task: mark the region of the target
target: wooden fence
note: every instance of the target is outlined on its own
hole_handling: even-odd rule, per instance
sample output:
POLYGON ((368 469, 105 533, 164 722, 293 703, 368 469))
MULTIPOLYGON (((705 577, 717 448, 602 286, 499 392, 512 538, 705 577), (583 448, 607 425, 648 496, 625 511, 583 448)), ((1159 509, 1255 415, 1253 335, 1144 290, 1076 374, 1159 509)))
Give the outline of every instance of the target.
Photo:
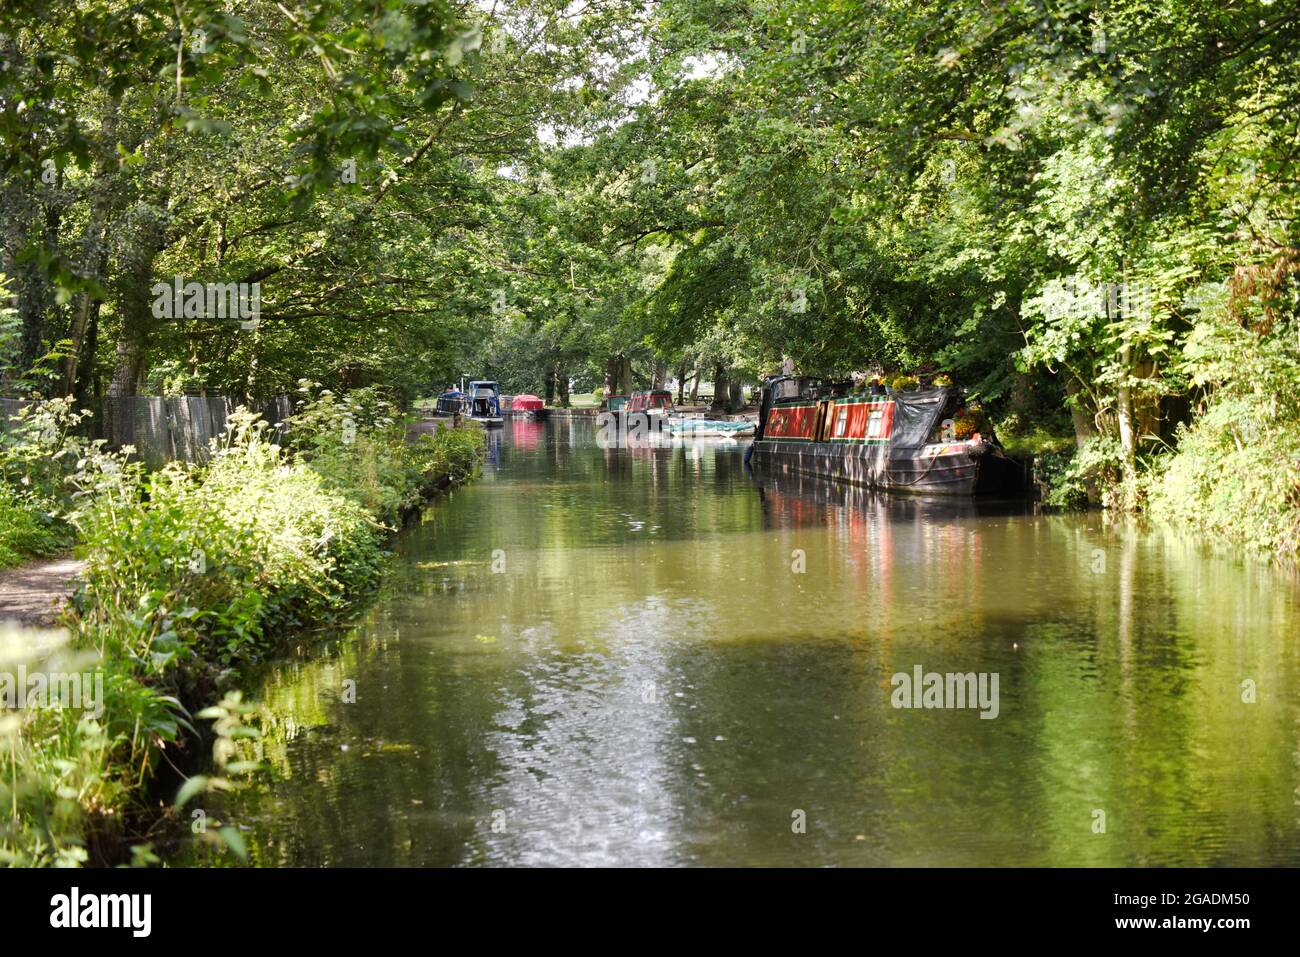
MULTIPOLYGON (((238 404, 226 397, 181 396, 177 397, 132 396, 101 399, 92 435, 106 440, 110 448, 134 446, 137 456, 151 468, 173 460, 193 462, 206 460, 210 440, 223 434, 230 414, 238 404)), ((293 413, 290 397, 281 395, 253 406, 273 426, 280 426, 293 413)), ((0 398, 0 430, 26 404, 25 400, 0 398)))

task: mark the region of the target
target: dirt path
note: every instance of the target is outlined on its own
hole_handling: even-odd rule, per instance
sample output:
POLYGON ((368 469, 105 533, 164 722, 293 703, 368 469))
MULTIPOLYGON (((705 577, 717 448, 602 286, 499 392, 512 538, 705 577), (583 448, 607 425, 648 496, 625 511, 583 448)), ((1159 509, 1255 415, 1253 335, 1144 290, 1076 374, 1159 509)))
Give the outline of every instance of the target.
POLYGON ((69 557, 35 562, 15 568, 0 571, 0 622, 15 620, 28 625, 50 624, 58 611, 73 591, 74 581, 84 566, 84 562, 69 557))

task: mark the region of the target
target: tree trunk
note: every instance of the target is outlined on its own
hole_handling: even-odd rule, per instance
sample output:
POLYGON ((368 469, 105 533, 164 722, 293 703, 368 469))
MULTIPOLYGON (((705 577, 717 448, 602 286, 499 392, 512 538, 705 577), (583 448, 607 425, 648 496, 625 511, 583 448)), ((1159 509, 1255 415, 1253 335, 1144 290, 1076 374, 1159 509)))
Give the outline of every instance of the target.
POLYGON ((568 377, 558 362, 554 365, 552 374, 555 384, 555 392, 559 397, 558 407, 566 409, 570 407, 570 401, 568 377))
POLYGON ((630 359, 624 354, 620 354, 617 358, 618 362, 617 394, 630 395, 633 388, 633 372, 630 359))
POLYGON ((725 410, 727 402, 728 379, 725 367, 720 363, 715 363, 713 378, 713 400, 710 408, 710 412, 721 412, 725 410))
MULTIPOLYGON (((116 150, 118 102, 114 99, 108 104, 101 131, 101 154, 96 165, 96 171, 89 198, 90 212, 82 243, 82 274, 86 279, 102 280, 107 264, 105 240, 112 209, 113 187, 121 162, 116 150)), ((99 309, 99 300, 89 292, 83 292, 78 297, 69 334, 70 344, 64 363, 62 386, 62 395, 74 395, 77 391, 78 378, 86 332, 90 322, 92 310, 99 309)))
POLYGON ((1086 400, 1081 386, 1077 378, 1072 373, 1068 373, 1064 384, 1066 395, 1071 400, 1067 403, 1070 413, 1076 438, 1076 447, 1081 447, 1090 439, 1095 437, 1098 433, 1093 417, 1083 405, 1086 400))

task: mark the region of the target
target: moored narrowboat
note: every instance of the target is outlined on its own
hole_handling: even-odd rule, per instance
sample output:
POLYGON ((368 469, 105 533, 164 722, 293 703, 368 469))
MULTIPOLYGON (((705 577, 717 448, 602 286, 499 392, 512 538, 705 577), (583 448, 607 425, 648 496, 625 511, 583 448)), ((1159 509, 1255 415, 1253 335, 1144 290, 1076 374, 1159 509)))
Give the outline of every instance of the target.
POLYGON ((435 415, 443 417, 453 416, 458 413, 464 414, 465 394, 453 388, 449 388, 437 397, 434 410, 435 415))
POLYGON ((649 390, 633 392, 624 410, 631 413, 638 412, 649 415, 671 415, 675 412, 671 392, 664 390, 649 390))
POLYGON ((756 468, 807 473, 894 491, 933 494, 1014 494, 1020 491, 1022 469, 1005 455, 994 435, 967 412, 963 391, 947 385, 914 391, 851 391, 851 387, 779 375, 764 382, 758 428, 750 457, 756 468))
POLYGON ((498 426, 503 424, 503 416, 501 411, 499 387, 495 381, 481 380, 470 381, 468 395, 465 399, 465 414, 471 419, 482 422, 485 426, 498 426))

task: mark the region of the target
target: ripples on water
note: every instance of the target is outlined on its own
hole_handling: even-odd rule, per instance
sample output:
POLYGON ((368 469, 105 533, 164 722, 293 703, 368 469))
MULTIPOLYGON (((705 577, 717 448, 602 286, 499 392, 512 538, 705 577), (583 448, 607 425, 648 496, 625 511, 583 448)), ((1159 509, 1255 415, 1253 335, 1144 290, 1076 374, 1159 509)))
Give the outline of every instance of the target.
POLYGON ((403 537, 386 592, 338 649, 274 668, 255 696, 269 708, 263 752, 274 773, 231 801, 224 814, 247 829, 253 862, 266 865, 667 865, 682 864, 1191 865, 1300 864, 1300 700, 1296 694, 1300 615, 1293 579, 1211 555, 1185 539, 1102 524, 1097 516, 1038 516, 1025 507, 894 499, 814 480, 754 478, 743 467, 743 444, 603 451, 588 424, 507 422, 482 479, 440 503, 403 537), (926 671, 999 673, 1000 716, 982 721, 975 710, 898 710, 890 706, 891 676, 921 664, 926 671), (356 681, 357 703, 341 702, 344 679, 356 681), (1245 679, 1257 687, 1257 703, 1241 702, 1245 679), (807 833, 791 831, 802 811, 807 833))

